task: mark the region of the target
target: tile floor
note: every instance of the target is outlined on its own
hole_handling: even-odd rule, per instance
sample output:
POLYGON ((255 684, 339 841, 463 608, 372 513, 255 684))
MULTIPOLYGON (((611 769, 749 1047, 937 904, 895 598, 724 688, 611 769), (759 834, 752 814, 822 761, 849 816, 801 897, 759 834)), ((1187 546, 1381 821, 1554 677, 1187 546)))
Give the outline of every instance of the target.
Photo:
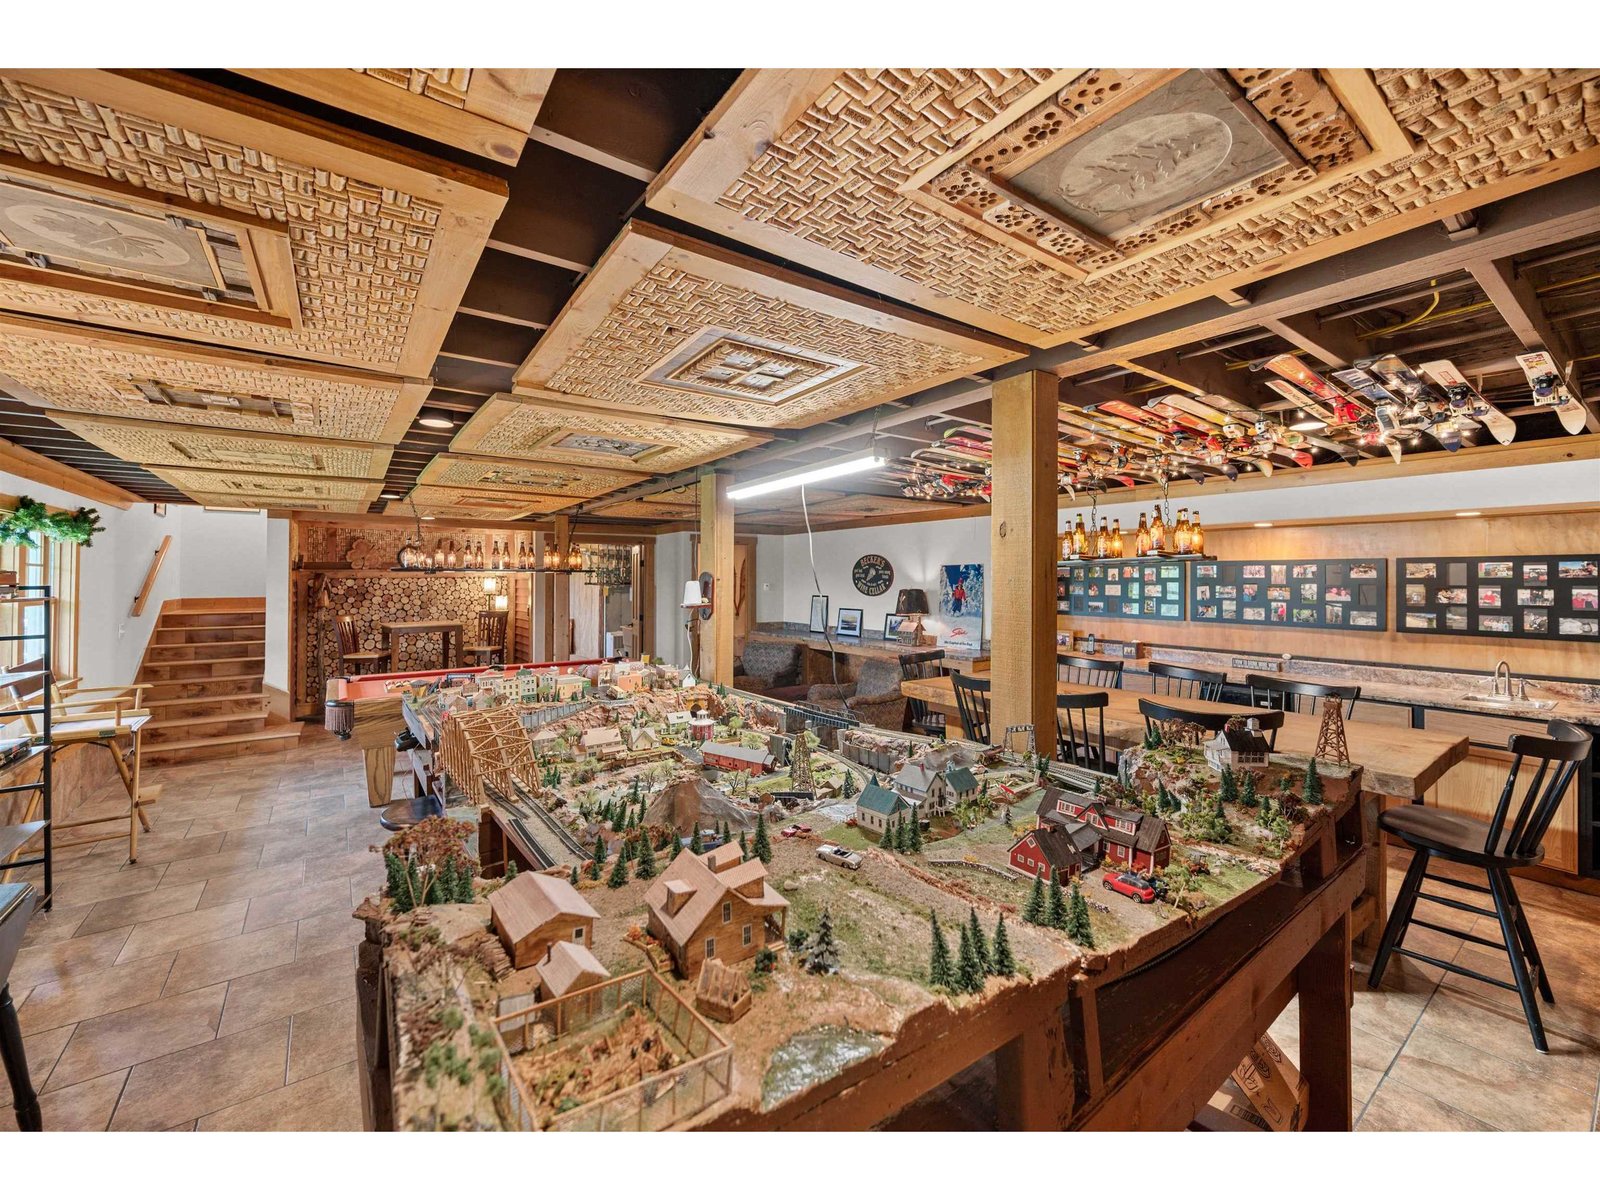
MULTIPOLYGON (((345 1130, 361 1128, 354 1006, 354 948, 362 931, 349 912, 382 881, 381 862, 366 849, 383 835, 366 803, 360 750, 312 729, 293 751, 156 769, 166 787, 137 865, 124 864, 122 841, 71 854, 60 862, 56 910, 35 917, 10 980, 47 1129, 345 1130)), ((1551 1054, 1533 1051, 1514 994, 1397 958, 1382 991, 1358 990, 1354 1011, 1354 1117, 1358 1130, 1600 1129, 1600 898, 1525 883, 1521 887, 1559 1002, 1544 1009, 1551 1054)), ((1408 945, 1503 977, 1505 962, 1459 938, 1417 929, 1408 945)), ((1437 924, 1496 937, 1490 920, 1445 909, 1437 924)), ((1297 1054, 1298 1027, 1291 1009, 1273 1030, 1291 1056, 1297 1054)), ((0 1129, 11 1130, 9 1089, 0 1075, 0 1129)))

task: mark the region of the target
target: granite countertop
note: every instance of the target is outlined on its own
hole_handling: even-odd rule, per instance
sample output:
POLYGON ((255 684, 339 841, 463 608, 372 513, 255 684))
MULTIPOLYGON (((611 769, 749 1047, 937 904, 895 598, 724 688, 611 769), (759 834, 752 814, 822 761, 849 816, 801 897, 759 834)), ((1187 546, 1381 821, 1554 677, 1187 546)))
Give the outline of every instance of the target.
MULTIPOLYGON (((1396 667, 1293 658, 1282 659, 1231 652, 1160 648, 1153 651, 1154 658, 1138 659, 1134 669, 1147 670, 1151 660, 1226 672, 1230 682, 1243 683, 1247 673, 1277 674, 1285 678, 1335 684, 1360 684, 1362 699, 1528 719, 1565 719, 1600 724, 1600 684, 1526 678, 1529 699, 1556 701, 1553 708, 1524 703, 1466 699, 1466 693, 1482 694, 1493 691, 1491 677, 1473 672, 1412 667, 1396 667), (1280 669, 1233 666, 1235 658, 1273 659, 1280 669)), ((1514 675, 1514 687, 1525 677, 1514 675)))
MULTIPOLYGON (((898 658, 900 654, 942 648, 930 645, 916 646, 885 640, 879 632, 866 631, 861 638, 842 637, 830 630, 832 649, 838 653, 865 656, 898 658)), ((794 641, 825 651, 830 647, 823 635, 810 632, 809 627, 794 623, 756 625, 746 636, 746 640, 771 641, 794 641)), ((952 661, 970 661, 989 658, 989 650, 986 645, 982 651, 963 650, 944 647, 946 658, 952 661)))

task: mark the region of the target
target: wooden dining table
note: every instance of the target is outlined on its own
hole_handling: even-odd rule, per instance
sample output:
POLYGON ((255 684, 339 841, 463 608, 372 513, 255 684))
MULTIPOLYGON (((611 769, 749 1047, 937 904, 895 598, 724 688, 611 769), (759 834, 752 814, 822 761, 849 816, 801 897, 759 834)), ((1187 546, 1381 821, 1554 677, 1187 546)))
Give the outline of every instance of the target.
POLYGON ((407 635, 439 634, 441 639, 441 655, 439 666, 443 670, 453 665, 454 653, 463 636, 463 625, 460 621, 438 620, 412 620, 408 621, 385 621, 380 623, 389 645, 394 648, 394 653, 398 656, 398 638, 407 635))
MULTIPOLYGON (((1469 753, 1469 739, 1462 735, 1349 720, 1345 725, 1350 762, 1362 768, 1361 784, 1364 832, 1368 847, 1367 882, 1355 914, 1354 937, 1364 947, 1372 944, 1387 908, 1384 843, 1377 829, 1377 815, 1393 803, 1421 803, 1428 790, 1469 753)), ((1058 694, 1068 696, 1105 692, 1108 701, 1103 713, 1107 746, 1119 749, 1141 744, 1147 727, 1138 702, 1146 698, 1170 707, 1205 713, 1251 716, 1261 711, 1248 705, 1164 696, 1061 682, 1057 686, 1058 694)), ((902 693, 945 715, 952 732, 962 729, 951 676, 902 681, 902 693)), ((1276 751, 1313 756, 1321 726, 1320 715, 1286 713, 1275 743, 1276 751)), ((1048 746, 1053 739, 1040 738, 1048 746)))

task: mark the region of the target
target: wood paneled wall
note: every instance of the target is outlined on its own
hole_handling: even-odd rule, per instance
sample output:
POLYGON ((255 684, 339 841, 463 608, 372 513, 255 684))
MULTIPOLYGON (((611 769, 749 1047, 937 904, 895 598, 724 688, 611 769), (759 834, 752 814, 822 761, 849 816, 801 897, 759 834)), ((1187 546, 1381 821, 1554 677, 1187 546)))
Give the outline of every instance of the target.
POLYGON ((1326 658, 1455 668, 1488 673, 1502 656, 1509 659, 1518 675, 1594 678, 1600 651, 1593 642, 1408 633, 1394 630, 1393 559, 1430 555, 1491 557, 1516 554, 1580 555, 1600 553, 1600 520, 1592 513, 1558 513, 1400 521, 1384 523, 1231 529, 1207 532, 1207 551, 1220 559, 1376 557, 1390 560, 1389 594, 1385 599, 1390 629, 1384 632, 1316 630, 1224 624, 1058 616, 1058 628, 1105 637, 1273 655, 1287 653, 1326 658))

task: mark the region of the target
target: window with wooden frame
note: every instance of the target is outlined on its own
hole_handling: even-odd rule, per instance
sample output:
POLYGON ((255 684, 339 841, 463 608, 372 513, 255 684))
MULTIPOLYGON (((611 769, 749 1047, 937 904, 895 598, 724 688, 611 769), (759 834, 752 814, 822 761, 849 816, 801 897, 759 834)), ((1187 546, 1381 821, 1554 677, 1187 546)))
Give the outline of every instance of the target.
MULTIPOLYGON (((50 538, 40 534, 36 544, 0 546, 0 571, 15 571, 18 584, 50 584, 54 605, 0 605, 0 635, 38 635, 44 633, 46 620, 52 621, 51 638, 53 657, 52 669, 58 681, 77 677, 81 545, 50 538)), ((4 665, 9 667, 38 658, 44 648, 41 641, 6 643, 11 648, 4 665)))

